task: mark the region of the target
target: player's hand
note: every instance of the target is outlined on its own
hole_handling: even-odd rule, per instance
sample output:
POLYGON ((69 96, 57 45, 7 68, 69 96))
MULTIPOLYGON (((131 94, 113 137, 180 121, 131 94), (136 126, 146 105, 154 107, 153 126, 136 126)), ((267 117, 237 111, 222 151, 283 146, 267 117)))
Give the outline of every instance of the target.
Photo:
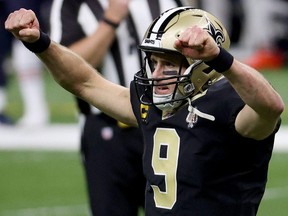
POLYGON ((29 42, 27 43, 32 43, 38 40, 40 36, 39 26, 39 22, 35 14, 32 10, 27 10, 22 8, 19 10, 15 11, 9 15, 6 21, 5 22, 5 29, 11 32, 14 36, 16 38, 22 41, 29 42))
POLYGON ((109 0, 109 5, 105 12, 105 17, 112 21, 116 23, 120 23, 121 21, 127 17, 129 10, 129 4, 131 0, 109 0))
POLYGON ((187 28, 185 31, 181 32, 174 44, 174 47, 182 53, 183 55, 192 59, 197 59, 205 61, 209 61, 213 59, 218 55, 220 51, 219 48, 214 40, 209 34, 209 33, 200 27, 196 26, 192 26, 194 27, 187 28))

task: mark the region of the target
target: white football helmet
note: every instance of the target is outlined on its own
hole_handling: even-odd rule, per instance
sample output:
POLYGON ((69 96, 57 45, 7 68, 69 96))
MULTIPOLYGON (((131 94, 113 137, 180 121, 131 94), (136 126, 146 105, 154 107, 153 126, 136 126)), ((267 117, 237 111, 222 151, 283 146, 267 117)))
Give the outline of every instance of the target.
POLYGON ((141 103, 148 105, 155 104, 160 110, 175 109, 186 101, 188 97, 190 98, 197 94, 206 90, 214 82, 218 79, 221 75, 207 65, 201 60, 191 59, 184 56, 174 48, 174 43, 180 33, 189 27, 196 25, 201 27, 207 31, 214 39, 219 46, 227 50, 230 45, 230 38, 223 24, 215 17, 209 13, 203 10, 194 8, 190 6, 183 7, 179 7, 167 10, 154 20, 147 30, 143 40, 139 48, 146 54, 144 66, 142 68, 134 77, 137 93, 141 103), (169 84, 176 84, 175 88, 173 93, 166 95, 158 95, 153 92, 153 87, 157 86, 156 81, 159 81, 159 78, 156 80, 152 78, 150 63, 150 59, 151 53, 171 53, 182 56, 183 61, 177 75, 164 78, 169 84), (187 68, 184 74, 180 73, 182 66, 187 68))

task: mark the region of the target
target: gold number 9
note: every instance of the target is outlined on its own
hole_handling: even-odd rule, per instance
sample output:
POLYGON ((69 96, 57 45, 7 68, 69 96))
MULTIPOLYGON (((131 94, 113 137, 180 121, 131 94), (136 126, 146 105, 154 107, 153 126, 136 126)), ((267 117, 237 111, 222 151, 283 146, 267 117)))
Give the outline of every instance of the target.
POLYGON ((155 175, 159 175, 164 176, 165 180, 165 191, 161 191, 159 187, 155 185, 151 185, 153 189, 154 193, 154 199, 157 207, 162 208, 168 209, 172 209, 177 199, 177 182, 176 175, 178 163, 179 150, 180 144, 180 139, 175 129, 161 128, 157 128, 154 137, 154 143, 152 159, 152 165, 155 175))

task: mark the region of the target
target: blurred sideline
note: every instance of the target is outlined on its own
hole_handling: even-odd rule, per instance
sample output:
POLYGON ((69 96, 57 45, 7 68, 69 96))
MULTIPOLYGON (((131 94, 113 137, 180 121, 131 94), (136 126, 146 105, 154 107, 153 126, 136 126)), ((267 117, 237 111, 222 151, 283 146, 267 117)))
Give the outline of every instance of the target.
POLYGON ((0 126, 0 149, 13 150, 53 150, 74 151, 79 150, 80 136, 80 129, 78 124, 51 124, 49 125, 35 128, 15 126, 0 126))
MULTIPOLYGON (((68 151, 79 151, 80 135, 80 129, 78 124, 52 124, 47 126, 35 128, 15 127, 0 126, 0 150, 35 150, 68 151)), ((278 152, 283 151, 288 152, 288 126, 282 126, 279 132, 276 134, 274 151, 278 152)))

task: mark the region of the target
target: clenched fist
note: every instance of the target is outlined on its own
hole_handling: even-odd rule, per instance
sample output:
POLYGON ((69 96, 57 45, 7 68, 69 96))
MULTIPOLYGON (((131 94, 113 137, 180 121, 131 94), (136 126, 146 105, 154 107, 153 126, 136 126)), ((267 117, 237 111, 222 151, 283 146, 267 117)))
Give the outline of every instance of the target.
POLYGON ((32 43, 38 40, 40 36, 40 29, 39 22, 35 14, 32 10, 27 10, 22 8, 19 10, 15 11, 11 13, 10 14, 5 22, 5 29, 11 32, 14 36, 16 38, 20 40, 25 42, 32 43))

